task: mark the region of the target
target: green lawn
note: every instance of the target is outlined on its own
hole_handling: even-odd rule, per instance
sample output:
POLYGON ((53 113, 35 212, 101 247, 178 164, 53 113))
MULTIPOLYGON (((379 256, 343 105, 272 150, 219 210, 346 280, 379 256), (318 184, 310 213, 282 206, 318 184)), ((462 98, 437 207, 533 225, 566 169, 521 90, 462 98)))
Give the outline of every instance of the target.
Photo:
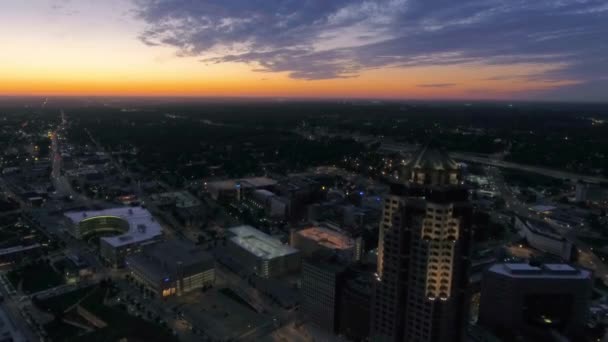
POLYGON ((74 291, 68 292, 58 296, 53 297, 37 302, 36 304, 40 309, 54 314, 58 314, 63 312, 82 298, 88 293, 92 291, 93 286, 89 286, 89 287, 78 289, 74 291))
POLYGON ((168 332, 157 325, 137 317, 132 316, 125 312, 117 308, 104 305, 103 300, 107 289, 98 288, 81 303, 82 307, 88 310, 107 323, 107 327, 88 333, 77 338, 76 341, 89 342, 96 342, 117 341, 124 338, 128 340, 145 341, 173 342, 178 340, 168 332))
POLYGON ((3 227, 1 228, 0 229, 0 241, 4 242, 14 238, 18 235, 14 233, 16 232, 9 230, 13 227, 3 227))
POLYGON ((63 321, 56 319, 44 325, 44 329, 48 334, 52 341, 72 341, 77 335, 81 334, 84 330, 63 322, 63 321))
MULTIPOLYGON (((39 308, 55 313, 55 320, 46 325, 45 329, 53 340, 73 342, 113 342, 125 339, 129 341, 144 341, 177 342, 177 339, 166 330, 155 324, 133 316, 118 308, 104 305, 103 302, 107 289, 99 286, 80 289, 60 296, 35 303, 39 308), (83 334, 83 330, 71 326, 61 321, 63 311, 86 296, 80 303, 80 305, 107 323, 107 327, 83 334)), ((72 315, 75 311, 70 311, 72 315)))
POLYGON ((54 271, 52 267, 45 262, 41 261, 36 263, 24 266, 11 271, 7 275, 7 277, 14 287, 18 288, 19 283, 22 282, 22 290, 26 293, 33 293, 55 287, 64 283, 64 279, 62 275, 54 271))

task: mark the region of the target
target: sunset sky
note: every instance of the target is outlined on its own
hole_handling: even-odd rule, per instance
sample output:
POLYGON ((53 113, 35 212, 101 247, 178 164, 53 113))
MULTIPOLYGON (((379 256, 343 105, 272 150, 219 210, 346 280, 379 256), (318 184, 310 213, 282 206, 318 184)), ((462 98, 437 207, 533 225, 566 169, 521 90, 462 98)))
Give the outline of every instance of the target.
POLYGON ((527 99, 593 101, 608 100, 608 3, 604 0, 375 0, 13 0, 0 0, 0 95, 137 95, 302 97, 437 99, 527 99))

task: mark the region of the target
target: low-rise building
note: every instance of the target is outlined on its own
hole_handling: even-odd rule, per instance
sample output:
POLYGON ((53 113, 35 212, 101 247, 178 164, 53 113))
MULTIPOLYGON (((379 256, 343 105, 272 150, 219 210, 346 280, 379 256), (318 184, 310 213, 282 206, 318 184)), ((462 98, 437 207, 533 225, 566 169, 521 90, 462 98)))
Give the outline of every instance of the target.
POLYGON ((605 207, 608 207, 608 189, 600 187, 600 184, 595 184, 589 183, 579 182, 576 184, 575 199, 577 202, 581 202, 594 203, 599 204, 605 207))
POLYGON ((141 252, 126 257, 126 267, 134 278, 160 297, 179 295, 198 289, 210 287, 215 283, 215 269, 213 257, 195 245, 186 242, 175 240, 170 240, 147 246, 141 252))
POLYGON ((520 235, 525 238, 528 244, 532 247, 543 252, 551 254, 559 257, 566 261, 570 261, 572 259, 574 248, 573 244, 557 232, 548 224, 540 220, 533 220, 516 217, 515 220, 515 226, 519 231, 520 235))
POLYGON ((546 264, 536 266, 524 263, 493 264, 484 274, 482 282, 479 322, 497 335, 508 339, 522 336, 532 340, 543 340, 547 334, 552 335, 558 334, 574 340, 583 340, 585 326, 587 319, 593 284, 593 277, 590 271, 575 268, 567 264, 546 264))
POLYGON ((123 267, 125 256, 138 252, 142 246, 159 241, 162 236, 162 228, 149 211, 141 207, 119 207, 101 210, 70 212, 64 214, 68 221, 68 231, 75 237, 81 239, 88 239, 99 236, 100 255, 113 267, 123 267))
POLYGON ((73 284, 85 279, 90 278, 94 273, 94 269, 89 265, 85 262, 73 255, 67 255, 66 258, 54 264, 55 268, 63 273, 64 279, 67 284, 73 284))
POLYGON ((264 215, 271 219, 283 219, 287 216, 288 210, 288 203, 286 199, 278 196, 274 193, 268 190, 264 189, 256 189, 248 196, 247 201, 251 206, 261 211, 263 211, 264 215))
POLYGON ((25 246, 21 245, 13 246, 5 248, 0 249, 0 266, 8 265, 21 260, 28 256, 36 257, 42 253, 41 245, 37 243, 25 246))
POLYGON ((291 233, 290 242, 291 246, 301 251, 303 257, 310 257, 317 252, 334 253, 340 258, 346 261, 352 261, 359 260, 361 256, 362 248, 357 248, 361 243, 360 238, 359 241, 347 235, 338 231, 321 226, 312 226, 299 230, 293 230, 291 233))
POLYGON ((243 225, 228 229, 230 236, 227 243, 227 250, 231 257, 245 269, 263 278, 276 277, 298 270, 300 266, 300 255, 299 251, 264 233, 250 226, 243 225))
POLYGON ((150 196, 150 200, 155 205, 165 208, 170 208, 174 216, 183 224, 187 226, 196 226, 203 222, 205 215, 205 211, 203 207, 202 202, 188 191, 181 191, 177 192, 171 192, 161 193, 150 196))
POLYGON ((219 181, 205 182, 204 188, 211 196, 215 200, 233 200, 231 199, 241 200, 243 196, 243 192, 246 191, 258 189, 267 189, 277 184, 275 180, 265 177, 250 177, 252 178, 235 179, 223 180, 219 181))
POLYGON ((187 208, 199 206, 201 205, 201 201, 190 193, 186 191, 179 191, 177 192, 170 192, 155 194, 150 196, 150 200, 154 202, 154 204, 162 206, 167 205, 173 205, 178 208, 187 208))
POLYGON ((320 183, 307 175, 293 175, 276 185, 276 193, 283 198, 289 207, 289 217, 293 220, 304 217, 307 213, 306 209, 307 205, 318 201, 324 198, 327 194, 320 183))

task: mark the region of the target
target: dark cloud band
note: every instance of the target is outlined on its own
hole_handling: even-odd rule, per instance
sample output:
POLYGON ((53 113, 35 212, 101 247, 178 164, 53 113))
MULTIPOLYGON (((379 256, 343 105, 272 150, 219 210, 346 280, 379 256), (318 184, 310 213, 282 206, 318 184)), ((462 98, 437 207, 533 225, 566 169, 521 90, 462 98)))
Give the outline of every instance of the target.
MULTIPOLYGON (((143 42, 152 45, 160 44, 174 46, 183 55, 200 55, 206 63, 239 62, 255 64, 258 71, 288 72, 291 77, 303 79, 320 79, 356 76, 362 70, 370 68, 446 65, 475 63, 507 65, 521 63, 551 64, 558 67, 549 72, 522 76, 550 82, 566 80, 581 83, 608 82, 608 7, 604 0, 559 1, 555 0, 463 0, 459 1, 443 0, 215 0, 201 1, 179 0, 137 0, 139 16, 149 25, 140 37, 143 42), (347 43, 325 46, 327 40, 347 43)), ((576 94, 576 86, 570 90, 576 94)))

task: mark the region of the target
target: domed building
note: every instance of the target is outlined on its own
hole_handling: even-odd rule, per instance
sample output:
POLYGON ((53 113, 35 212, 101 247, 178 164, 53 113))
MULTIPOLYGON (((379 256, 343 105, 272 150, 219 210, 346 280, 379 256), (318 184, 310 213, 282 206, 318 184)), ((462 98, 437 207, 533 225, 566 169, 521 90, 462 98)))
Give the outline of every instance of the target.
POLYGON ((432 185, 436 186, 449 185, 459 185, 462 179, 460 166, 456 163, 442 147, 436 143, 432 142, 421 149, 413 158, 406 162, 402 170, 402 174, 406 180, 412 183, 420 185, 432 185))

